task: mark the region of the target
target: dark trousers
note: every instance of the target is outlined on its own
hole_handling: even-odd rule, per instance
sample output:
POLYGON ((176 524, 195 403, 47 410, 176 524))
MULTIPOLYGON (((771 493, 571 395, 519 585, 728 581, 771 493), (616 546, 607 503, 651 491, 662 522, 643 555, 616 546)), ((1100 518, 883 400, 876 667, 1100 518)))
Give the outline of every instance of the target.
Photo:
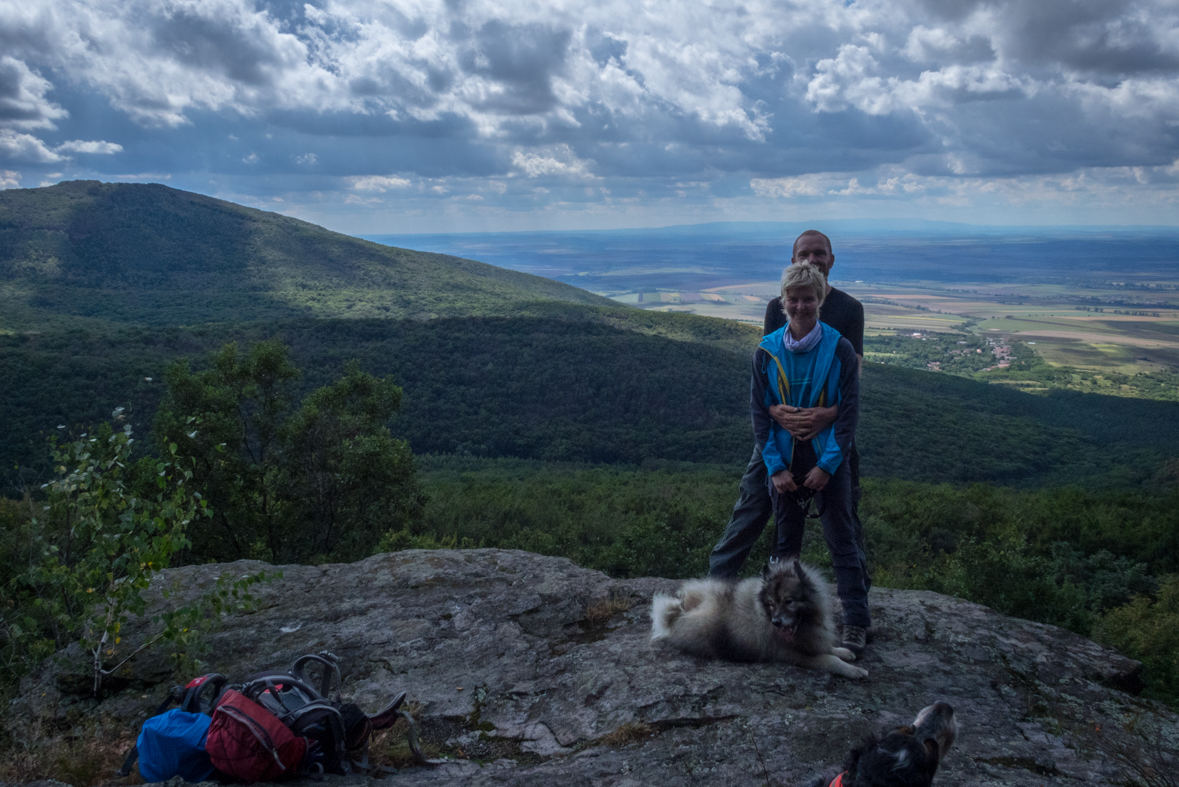
MULTIPOLYGON (((824 538, 831 556, 837 592, 842 604, 845 624, 867 628, 871 625, 867 597, 870 584, 865 555, 862 544, 862 533, 852 500, 852 479, 848 462, 843 462, 830 478, 825 488, 814 496, 820 512, 824 538)), ((771 485, 768 491, 771 500, 777 528, 777 535, 773 555, 782 559, 801 555, 803 535, 806 522, 806 511, 791 494, 779 494, 771 485)))
MULTIPOLYGON (((764 529, 773 511, 773 505, 767 483, 767 475, 760 447, 755 447, 739 486, 739 495, 722 537, 711 552, 709 559, 709 577, 734 577, 738 575, 749 553, 764 529)), ((854 444, 846 461, 841 467, 846 466, 851 480, 852 503, 851 512, 856 542, 861 555, 865 554, 862 529, 857 510, 860 493, 858 469, 858 452, 854 444)), ((866 564, 862 568, 865 592, 872 587, 866 564)), ((777 537, 771 554, 784 556, 777 537)))

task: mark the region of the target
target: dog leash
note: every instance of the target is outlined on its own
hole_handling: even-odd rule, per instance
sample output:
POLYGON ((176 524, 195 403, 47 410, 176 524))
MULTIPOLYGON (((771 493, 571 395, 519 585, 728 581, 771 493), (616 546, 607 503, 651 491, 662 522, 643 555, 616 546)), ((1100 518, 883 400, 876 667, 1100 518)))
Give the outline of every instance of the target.
MULTIPOLYGON (((788 498, 798 505, 803 514, 805 519, 821 519, 822 509, 818 504, 815 490, 807 488, 804 484, 795 477, 794 464, 799 452, 797 446, 797 440, 792 436, 792 452, 790 464, 787 469, 795 483, 797 487, 795 491, 786 493, 788 498), (817 511, 812 514, 812 499, 816 504, 817 511)), ((829 785, 829 787, 843 787, 840 785, 829 785)))

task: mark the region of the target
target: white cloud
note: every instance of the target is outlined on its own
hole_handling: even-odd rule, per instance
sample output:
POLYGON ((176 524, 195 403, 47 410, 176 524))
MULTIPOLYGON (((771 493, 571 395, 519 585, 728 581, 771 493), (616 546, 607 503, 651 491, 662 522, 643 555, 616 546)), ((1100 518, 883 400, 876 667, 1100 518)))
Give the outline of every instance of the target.
POLYGON ((580 178, 594 178, 589 168, 592 163, 578 159, 568 145, 559 145, 549 151, 538 153, 528 153, 517 150, 512 157, 512 165, 526 176, 532 178, 543 176, 566 176, 580 178))
POLYGON ((64 143, 56 147, 55 151, 62 152, 70 152, 87 154, 108 155, 119 153, 123 151, 123 147, 116 143, 112 143, 104 141, 94 141, 73 140, 64 143))
POLYGON ((375 191, 383 193, 390 189, 398 189, 407 188, 413 184, 410 180, 394 176, 367 176, 352 179, 351 188, 362 191, 375 191))
POLYGON ((1016 93, 1032 94, 1036 89, 1034 84, 1011 75, 995 65, 951 65, 936 71, 924 70, 914 79, 905 79, 895 76, 881 77, 879 64, 866 47, 845 44, 836 58, 821 60, 816 67, 816 73, 807 86, 806 100, 823 112, 839 112, 851 107, 871 115, 884 115, 908 110, 919 111, 950 107, 966 101, 983 100, 1016 93))
POLYGON ((758 197, 778 197, 789 198, 799 196, 816 196, 824 193, 823 177, 819 175, 809 175, 805 176, 771 179, 754 178, 750 182, 750 187, 758 197))
POLYGON ((68 116, 67 111, 45 97, 53 87, 48 80, 30 70, 26 63, 10 56, 2 56, 0 60, 0 126, 25 130, 40 129, 52 129, 56 127, 54 122, 68 116))
POLYGON ((0 170, 0 189, 5 189, 20 188, 21 173, 8 170, 0 170))
POLYGON ((68 159, 51 150, 39 139, 31 135, 17 132, 8 129, 0 128, 0 158, 36 163, 54 163, 68 159))
POLYGON ((912 0, 712 0, 665 0, 646 6, 626 0, 525 0, 507 4, 494 0, 322 0, 314 5, 263 0, 42 0, 0 5, 0 166, 50 165, 71 155, 138 154, 133 133, 112 142, 85 142, 94 112, 111 108, 152 130, 152 168, 167 168, 158 151, 174 144, 178 169, 215 164, 255 178, 254 169, 300 181, 309 194, 323 189, 324 176, 344 185, 339 193, 481 194, 488 206, 570 200, 591 180, 619 201, 673 198, 679 183, 749 183, 753 193, 767 199, 972 199, 987 184, 1072 176, 1059 193, 1086 194, 1101 170, 1138 173, 1116 188, 1158 189, 1160 165, 1179 160, 1179 16, 1174 1, 912 0), (552 194, 505 185, 512 178, 543 182, 552 194), (81 92, 93 97, 84 114, 73 102, 81 92), (209 157, 191 155, 205 141, 209 157))
MULTIPOLYGON (((1179 204, 1179 165, 1153 167, 1092 168, 1064 174, 994 178, 961 178, 949 176, 920 176, 909 173, 898 174, 897 168, 891 167, 849 178, 840 172, 816 173, 802 177, 751 181, 750 187, 758 197, 796 202, 819 203, 859 202, 866 198, 877 201, 900 197, 968 208, 998 201, 1021 210, 1026 207, 1053 204, 1064 206, 1116 205, 1121 209, 1134 202, 1147 206, 1179 204)), ((1018 214, 1014 214, 1005 221, 1020 223, 1018 214)))

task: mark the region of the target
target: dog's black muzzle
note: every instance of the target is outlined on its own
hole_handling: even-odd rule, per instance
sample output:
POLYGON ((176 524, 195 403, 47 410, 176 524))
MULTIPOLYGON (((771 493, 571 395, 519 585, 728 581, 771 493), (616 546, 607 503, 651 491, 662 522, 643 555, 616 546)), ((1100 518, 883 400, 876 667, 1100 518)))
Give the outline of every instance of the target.
POLYGON ((796 634, 801 622, 799 615, 776 615, 771 617, 771 622, 776 628, 788 630, 792 636, 796 634))

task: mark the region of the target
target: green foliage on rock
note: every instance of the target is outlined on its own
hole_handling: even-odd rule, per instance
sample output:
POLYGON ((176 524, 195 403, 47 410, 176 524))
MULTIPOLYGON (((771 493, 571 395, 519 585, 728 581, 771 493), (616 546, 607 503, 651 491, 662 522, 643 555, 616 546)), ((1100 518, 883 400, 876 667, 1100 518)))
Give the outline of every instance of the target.
POLYGON ((41 645, 33 639, 39 634, 51 635, 55 648, 79 639, 93 661, 95 694, 100 688, 108 660, 130 615, 142 616, 147 606, 142 594, 154 573, 169 565, 173 555, 186 545, 185 531, 193 520, 205 513, 205 504, 187 483, 192 474, 172 455, 166 460, 133 462, 130 425, 115 433, 109 426, 55 451, 59 477, 47 484, 47 501, 29 524, 28 570, 13 578, 7 587, 16 597, 25 597, 19 606, 23 615, 9 624, 13 647, 37 654, 41 645))
POLYGON ((42 658, 76 641, 87 654, 94 695, 101 691, 103 680, 144 649, 161 640, 171 643, 176 658, 187 658, 198 632, 249 595, 242 592, 262 578, 255 576, 224 582, 196 603, 161 611, 154 623, 158 633, 133 651, 123 644, 121 635, 131 618, 144 616, 148 607, 144 594, 156 573, 172 565, 178 554, 188 546, 187 532, 208 514, 206 501, 192 488, 192 473, 171 445, 161 458, 133 458, 132 430, 128 424, 117 431, 105 423, 98 430, 54 449, 57 476, 45 486, 44 502, 27 499, 18 507, 7 502, 0 513, 4 582, 0 586, 0 688, 7 687, 42 658))
POLYGON ((1098 622, 1093 631, 1094 638, 1143 663, 1147 695, 1174 704, 1179 701, 1179 575, 1169 575, 1163 580, 1156 596, 1141 595, 1130 603, 1111 611, 1098 622))
POLYGON ((213 354, 205 371, 193 372, 184 363, 171 364, 165 376, 168 392, 157 414, 153 433, 158 447, 177 445, 177 454, 193 464, 193 484, 207 496, 213 515, 211 524, 191 533, 193 559, 231 560, 250 556, 280 562, 354 559, 368 554, 386 530, 402 528, 417 516, 423 503, 409 446, 391 435, 386 425, 400 407, 401 391, 389 378, 377 378, 349 363, 342 378, 309 394, 298 405, 295 384, 300 372, 289 360, 287 348, 275 340, 253 343, 243 352, 232 342, 213 354), (190 431, 188 417, 198 416, 203 428, 190 431))

